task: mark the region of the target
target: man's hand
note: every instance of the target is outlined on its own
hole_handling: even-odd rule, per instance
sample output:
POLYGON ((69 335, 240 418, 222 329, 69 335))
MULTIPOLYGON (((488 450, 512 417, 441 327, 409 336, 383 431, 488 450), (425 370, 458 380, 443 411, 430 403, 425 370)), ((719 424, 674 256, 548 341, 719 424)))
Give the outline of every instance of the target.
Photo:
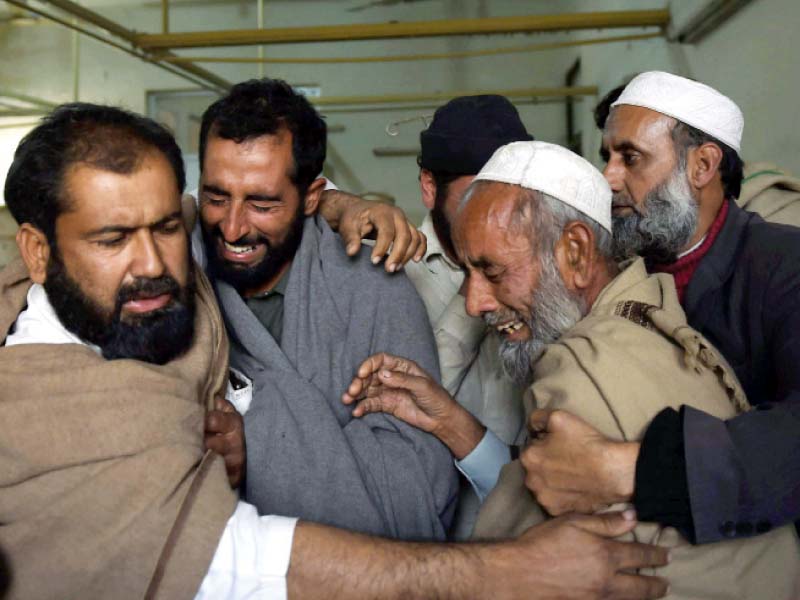
POLYGON ((447 446, 456 458, 462 459, 474 449, 483 437, 485 429, 477 420, 454 400, 441 386, 413 361, 383 353, 371 356, 362 363, 342 400, 347 405, 357 402, 352 415, 358 418, 368 413, 381 412, 388 413, 413 426, 433 434, 447 446))
POLYGON ((382 203, 364 200, 358 197, 335 190, 327 190, 323 194, 319 212, 341 236, 348 255, 353 256, 359 251, 362 239, 375 236, 376 242, 372 251, 372 261, 375 265, 382 260, 391 247, 391 251, 385 261, 386 272, 395 272, 411 259, 417 262, 424 256, 427 248, 426 237, 406 217, 402 209, 382 203))
MULTIPOLYGON (((547 521, 530 529, 502 551, 511 553, 505 561, 516 561, 518 573, 508 572, 508 565, 503 581, 486 581, 489 588, 499 583, 509 589, 508 597, 547 599, 624 599, 659 598, 667 593, 667 584, 663 579, 631 574, 640 568, 664 566, 668 561, 668 551, 664 548, 637 543, 620 542, 610 539, 631 531, 636 524, 634 511, 623 512, 598 515, 571 515, 547 521), (525 581, 531 582, 526 590, 525 581)), ((487 589, 487 594, 505 597, 501 589, 487 589)), ((487 565, 491 574, 493 567, 491 562, 487 565)))
POLYGON ((519 456, 526 473, 526 486, 550 515, 559 515, 569 512, 593 513, 613 503, 630 501, 633 493, 636 461, 639 449, 638 442, 616 442, 606 438, 578 417, 564 411, 536 410, 529 416, 528 426, 533 438, 532 442, 519 456))
POLYGON ((223 398, 217 397, 215 401, 215 409, 206 413, 205 424, 205 447, 221 455, 224 459, 230 484, 234 488, 239 487, 244 474, 246 463, 246 449, 244 435, 243 419, 232 404, 223 398))

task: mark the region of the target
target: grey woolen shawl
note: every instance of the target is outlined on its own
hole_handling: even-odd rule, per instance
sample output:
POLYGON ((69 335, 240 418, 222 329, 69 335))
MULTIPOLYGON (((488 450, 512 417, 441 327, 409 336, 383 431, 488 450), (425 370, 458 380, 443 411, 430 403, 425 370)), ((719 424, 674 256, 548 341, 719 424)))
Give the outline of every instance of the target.
POLYGON ((284 303, 282 342, 280 348, 233 288, 220 280, 214 283, 232 342, 231 364, 254 380, 253 402, 244 418, 247 449, 245 496, 263 514, 286 515, 358 531, 404 539, 443 539, 452 517, 457 488, 454 466, 448 450, 434 437, 381 413, 354 420, 340 398, 363 360, 379 350, 410 358, 438 379, 439 374, 435 343, 423 304, 404 273, 390 275, 372 265, 366 248, 355 258, 346 257, 341 241, 319 216, 305 219, 302 243, 292 263, 284 303))

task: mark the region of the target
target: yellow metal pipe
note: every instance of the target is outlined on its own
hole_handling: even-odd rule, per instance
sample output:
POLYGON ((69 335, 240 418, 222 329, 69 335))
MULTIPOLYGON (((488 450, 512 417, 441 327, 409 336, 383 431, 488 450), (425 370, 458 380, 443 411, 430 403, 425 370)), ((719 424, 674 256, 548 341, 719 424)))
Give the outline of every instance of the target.
POLYGON ((265 58, 240 57, 172 56, 163 60, 172 63, 241 63, 300 64, 331 64, 418 61, 444 59, 468 58, 517 53, 523 53, 580 46, 619 42, 636 41, 664 37, 661 32, 654 33, 627 35, 543 43, 470 51, 443 53, 355 57, 351 56, 343 57, 265 58))
POLYGON ((445 101, 460 96, 490 94, 496 94, 505 96, 509 98, 522 97, 565 97, 597 95, 598 91, 597 86, 575 86, 571 87, 531 88, 496 90, 477 90, 459 91, 425 94, 392 94, 372 96, 334 96, 310 99, 313 104, 320 106, 358 104, 388 104, 412 102, 445 101))
POLYGON ((655 26, 664 27, 669 23, 670 15, 668 9, 654 10, 617 11, 547 15, 529 15, 525 16, 368 24, 335 25, 241 30, 230 30, 139 35, 136 39, 138 45, 149 50, 175 48, 233 46, 265 44, 320 42, 461 35, 542 32, 566 30, 641 27, 655 26))
POLYGON ((169 0, 162 0, 161 4, 162 14, 162 30, 165 34, 169 32, 169 0))
POLYGON ((175 56, 168 52, 155 56, 146 55, 137 45, 135 41, 136 33, 104 17, 69 0, 40 0, 44 3, 55 6, 82 21, 96 26, 130 43, 132 47, 127 47, 113 40, 95 33, 56 16, 28 5, 24 0, 5 0, 10 4, 14 5, 39 15, 63 26, 77 31, 82 34, 121 50, 138 58, 168 71, 175 75, 188 80, 197 85, 214 91, 225 90, 231 87, 230 82, 198 66, 191 64, 170 65, 163 62, 164 57, 175 56))

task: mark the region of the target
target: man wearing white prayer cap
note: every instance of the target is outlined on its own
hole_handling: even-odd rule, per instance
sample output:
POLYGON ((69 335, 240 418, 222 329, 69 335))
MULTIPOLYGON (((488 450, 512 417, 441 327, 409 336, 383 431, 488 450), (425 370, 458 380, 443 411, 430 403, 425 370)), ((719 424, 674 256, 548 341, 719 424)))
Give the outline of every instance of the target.
POLYGON ((649 71, 634 78, 613 105, 604 129, 602 156, 607 163, 604 174, 613 192, 614 247, 617 258, 638 254, 645 258, 649 272, 672 273, 689 324, 713 342, 733 368, 755 410, 726 421, 686 406, 693 399, 674 394, 674 409, 662 411, 647 428, 641 445, 625 459, 616 459, 616 479, 602 478, 602 455, 621 455, 614 444, 569 415, 549 423, 545 414, 539 417, 551 443, 528 448, 522 455, 531 489, 552 515, 624 498, 632 500, 640 517, 676 527, 694 543, 757 536, 800 518, 800 267, 800 229, 769 223, 735 205, 742 181, 741 140, 744 119, 733 101, 709 86, 667 73, 649 71))
MULTIPOLYGON (((647 423, 666 407, 677 406, 676 395, 695 408, 725 419, 748 409, 744 394, 729 366, 708 341, 688 326, 670 275, 648 274, 641 257, 618 267, 613 259, 610 233, 612 192, 602 175, 584 159, 559 146, 540 142, 516 142, 500 148, 482 169, 462 201, 453 229, 456 252, 467 274, 464 290, 468 312, 483 319, 501 339, 501 358, 508 373, 527 386, 526 410, 544 409, 557 423, 566 410, 615 442, 605 471, 596 476, 614 477, 613 466, 634 451, 647 423)), ((800 573, 800 544, 791 525, 754 540, 732 540, 710 546, 693 547, 672 528, 644 522, 635 531, 636 538, 672 547, 672 563, 657 573, 670 580, 670 597, 791 598, 800 573)), ((348 392, 347 402, 356 401, 355 416, 383 410, 437 435, 457 455, 472 451, 481 436, 480 425, 414 362, 383 354, 367 358, 348 392)), ((496 486, 482 506, 473 536, 492 539, 514 536, 545 517, 525 485, 525 473, 518 460, 505 467, 496 486)), ((582 506, 587 513, 605 506, 582 506)), ((533 446, 548 443, 546 436, 533 446)), ((610 501, 625 502, 624 495, 610 501)))

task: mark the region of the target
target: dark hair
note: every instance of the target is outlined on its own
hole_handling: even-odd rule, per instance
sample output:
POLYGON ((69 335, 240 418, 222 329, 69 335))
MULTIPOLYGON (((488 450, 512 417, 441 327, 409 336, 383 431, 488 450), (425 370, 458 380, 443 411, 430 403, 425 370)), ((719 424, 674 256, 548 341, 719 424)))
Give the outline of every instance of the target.
POLYGON ((265 135, 274 135, 284 126, 292 133, 294 169, 290 176, 291 181, 296 185, 302 199, 309 186, 320 173, 325 160, 327 131, 325 122, 304 96, 297 93, 283 80, 265 78, 251 80, 235 85, 226 96, 215 102, 203 113, 201 126, 199 149, 200 169, 204 168, 205 150, 209 134, 240 143, 265 135))
POLYGON ((624 90, 627 84, 623 84, 613 89, 602 98, 594 108, 594 121, 599 129, 603 130, 611 110, 611 106, 620 96, 624 90))
POLYGON ((740 193, 743 176, 743 162, 736 151, 712 136, 679 121, 672 130, 671 135, 678 160, 681 167, 686 168, 687 153, 690 148, 699 146, 706 143, 712 143, 718 146, 722 152, 722 157, 719 168, 725 198, 737 199, 740 193))
POLYGON ((185 174, 181 152, 170 132, 154 121, 119 108, 85 103, 69 103, 58 107, 43 119, 41 123, 24 137, 17 148, 6 179, 4 194, 7 206, 18 224, 29 223, 44 232, 50 244, 55 244, 55 222, 59 215, 69 209, 69 200, 63 188, 63 178, 68 168, 74 164, 83 163, 92 167, 121 174, 133 173, 148 153, 156 149, 168 160, 174 172, 178 193, 182 192, 185 185, 185 174))

